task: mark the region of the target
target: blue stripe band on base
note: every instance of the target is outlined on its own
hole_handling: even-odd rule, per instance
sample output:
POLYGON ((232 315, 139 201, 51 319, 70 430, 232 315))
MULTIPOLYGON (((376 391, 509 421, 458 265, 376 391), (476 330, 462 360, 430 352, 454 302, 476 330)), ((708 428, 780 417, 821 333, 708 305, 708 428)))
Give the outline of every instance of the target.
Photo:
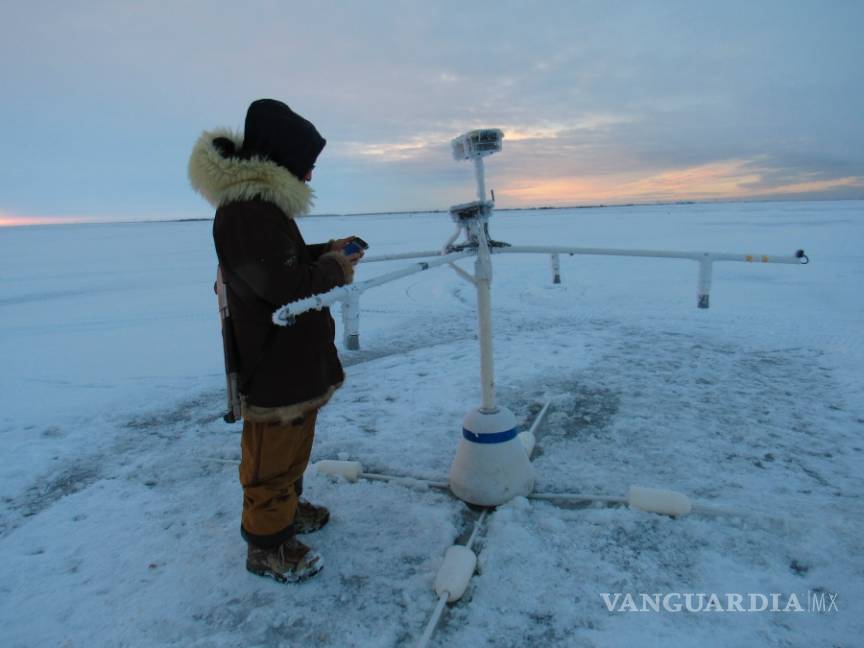
POLYGON ((517 432, 515 428, 505 431, 497 433, 479 434, 475 433, 463 428, 463 437, 467 440, 475 443, 486 444, 494 444, 506 442, 512 440, 517 436, 517 432))

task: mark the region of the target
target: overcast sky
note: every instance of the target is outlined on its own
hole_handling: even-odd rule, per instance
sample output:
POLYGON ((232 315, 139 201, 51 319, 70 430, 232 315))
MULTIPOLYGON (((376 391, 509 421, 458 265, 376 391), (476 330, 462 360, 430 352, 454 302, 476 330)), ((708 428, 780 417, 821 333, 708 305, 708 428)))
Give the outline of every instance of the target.
POLYGON ((4 153, 0 165, 0 223, 29 219, 132 219, 209 217, 213 211, 189 188, 185 164, 200 131, 218 126, 241 127, 250 100, 277 97, 313 122, 328 141, 313 178, 317 213, 442 209, 474 198, 471 165, 451 159, 449 139, 474 127, 498 127, 505 131, 504 151, 487 160, 487 186, 495 189, 498 207, 752 198, 864 198, 864 1, 718 1, 374 2, 123 2, 0 2, 0 79, 4 153))

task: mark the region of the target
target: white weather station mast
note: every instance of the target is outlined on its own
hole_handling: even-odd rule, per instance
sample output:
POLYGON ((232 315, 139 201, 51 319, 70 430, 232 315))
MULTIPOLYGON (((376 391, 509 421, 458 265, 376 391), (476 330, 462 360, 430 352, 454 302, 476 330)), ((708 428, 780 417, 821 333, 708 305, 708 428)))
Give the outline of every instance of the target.
POLYGON ((716 515, 734 512, 705 506, 678 492, 632 486, 626 496, 567 493, 546 494, 534 493, 534 471, 531 459, 537 430, 550 406, 546 402, 527 431, 518 432, 515 414, 495 401, 491 288, 493 276, 493 254, 542 254, 551 256, 554 283, 560 283, 560 255, 594 255, 688 259, 697 262, 697 307, 709 309, 713 266, 716 261, 774 263, 800 265, 810 262, 802 249, 788 256, 750 253, 728 253, 549 246, 517 246, 491 240, 488 225, 494 209, 494 199, 486 199, 484 158, 501 151, 504 133, 496 128, 469 131, 451 141, 455 160, 473 160, 477 187, 477 201, 452 206, 449 211, 457 229, 438 251, 410 252, 366 258, 363 263, 397 260, 424 259, 403 269, 286 304, 274 312, 273 320, 276 325, 291 326, 299 314, 341 302, 346 348, 359 349, 360 295, 369 289, 446 264, 476 288, 482 402, 463 417, 462 432, 447 482, 436 482, 403 476, 365 473, 360 461, 318 461, 317 471, 355 481, 360 478, 393 481, 406 480, 447 491, 472 506, 484 508, 466 545, 453 545, 447 552, 433 586, 440 600, 417 646, 428 643, 447 602, 454 602, 462 596, 476 567, 476 554, 470 549, 491 509, 519 496, 556 502, 593 501, 627 505, 647 511, 674 516, 686 515, 692 512, 716 515), (473 276, 453 263, 467 257, 475 257, 473 276))

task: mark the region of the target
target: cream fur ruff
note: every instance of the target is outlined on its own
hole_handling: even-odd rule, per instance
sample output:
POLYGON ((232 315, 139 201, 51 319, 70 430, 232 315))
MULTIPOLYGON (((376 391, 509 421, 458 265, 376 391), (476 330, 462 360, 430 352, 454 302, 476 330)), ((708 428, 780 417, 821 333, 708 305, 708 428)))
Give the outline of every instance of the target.
POLYGON ((348 258, 341 252, 336 252, 332 251, 324 254, 319 258, 319 263, 328 260, 333 260, 341 267, 344 279, 343 284, 350 284, 353 282, 354 274, 354 268, 348 258))
POLYGON ((324 406, 330 399, 337 389, 341 388, 342 382, 329 387, 327 391, 321 396, 302 402, 284 406, 274 407, 265 407, 257 406, 247 403, 241 394, 242 417, 245 421, 254 422, 287 424, 298 418, 324 406))
POLYGON ((314 194, 311 188, 284 168, 269 160, 257 157, 246 160, 234 157, 223 157, 213 145, 213 140, 222 137, 231 140, 238 150, 244 141, 241 135, 228 129, 217 129, 204 132, 196 142, 189 160, 188 173, 192 187, 216 208, 229 203, 251 199, 257 197, 277 205, 290 218, 308 214, 313 204, 314 194))

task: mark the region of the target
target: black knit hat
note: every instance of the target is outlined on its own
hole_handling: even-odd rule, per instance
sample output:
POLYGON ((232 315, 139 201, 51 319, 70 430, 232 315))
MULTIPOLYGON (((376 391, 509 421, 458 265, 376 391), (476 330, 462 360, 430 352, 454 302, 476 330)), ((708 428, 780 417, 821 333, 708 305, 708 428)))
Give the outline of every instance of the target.
POLYGON ((312 169, 317 158, 326 144, 326 140, 320 135, 313 124, 294 112, 284 103, 271 99, 259 99, 250 105, 246 115, 243 146, 239 152, 240 156, 247 159, 256 156, 266 158, 287 169, 298 179, 303 179, 312 169))

